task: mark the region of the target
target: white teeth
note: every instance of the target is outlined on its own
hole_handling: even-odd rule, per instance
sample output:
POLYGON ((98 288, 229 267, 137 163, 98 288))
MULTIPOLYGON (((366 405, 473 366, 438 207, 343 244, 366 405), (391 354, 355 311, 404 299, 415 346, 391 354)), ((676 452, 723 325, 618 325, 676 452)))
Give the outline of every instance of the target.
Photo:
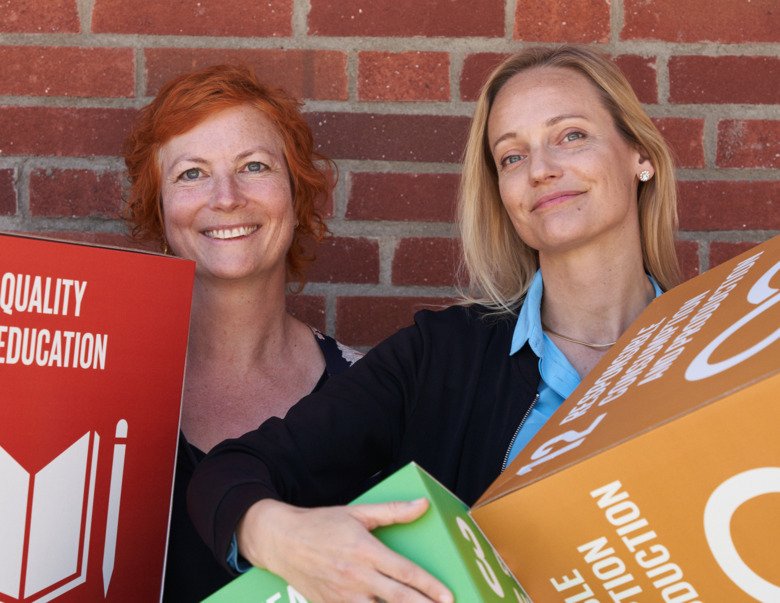
POLYGON ((217 239, 230 239, 248 235, 254 232, 259 228, 256 224, 252 226, 244 226, 226 229, 217 229, 204 231, 204 233, 207 237, 217 239))

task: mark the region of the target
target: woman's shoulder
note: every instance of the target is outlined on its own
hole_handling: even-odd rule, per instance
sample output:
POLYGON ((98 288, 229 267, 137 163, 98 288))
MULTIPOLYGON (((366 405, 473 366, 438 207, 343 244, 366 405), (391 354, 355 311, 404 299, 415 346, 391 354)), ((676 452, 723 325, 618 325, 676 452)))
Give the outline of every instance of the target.
POLYGON ((363 353, 343 344, 332 337, 319 331, 319 330, 311 326, 315 339, 321 350, 325 360, 327 374, 330 376, 340 373, 348 368, 363 356, 363 353))
MULTIPOLYGON (((467 343, 471 345, 485 345, 489 346, 497 344, 503 348, 503 340, 509 338, 516 322, 516 313, 497 313, 495 309, 478 304, 460 304, 438 309, 423 309, 414 314, 414 324, 400 330, 379 344, 374 349, 397 350, 420 345, 444 348, 454 351, 453 347, 458 348, 467 343)), ((312 327, 317 342, 325 358, 327 375, 332 376, 345 370, 365 355, 363 353, 344 344, 312 327)))
POLYGON ((451 330, 464 330, 480 332, 488 332, 513 328, 517 317, 517 313, 498 312, 493 308, 478 304, 457 304, 438 310, 420 310, 415 315, 415 323, 422 328, 442 329, 451 330))
POLYGON ((446 354, 472 353, 477 350, 502 349, 508 346, 512 331, 516 322, 516 316, 508 313, 498 314, 491 308, 476 304, 464 305, 459 304, 438 310, 420 310, 415 314, 413 326, 400 332, 413 341, 417 341, 423 348, 446 354))

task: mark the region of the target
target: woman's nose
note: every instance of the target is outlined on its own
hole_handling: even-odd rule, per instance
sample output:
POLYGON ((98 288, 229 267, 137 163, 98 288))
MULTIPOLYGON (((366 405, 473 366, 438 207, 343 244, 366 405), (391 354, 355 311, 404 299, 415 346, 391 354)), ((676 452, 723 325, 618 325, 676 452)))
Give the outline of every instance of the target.
POLYGON ((232 175, 226 175, 224 176, 214 176, 214 184, 210 203, 215 209, 228 210, 245 205, 245 200, 235 179, 232 175))
POLYGON ((530 167, 529 168, 529 176, 533 183, 540 183, 548 180, 552 178, 558 178, 561 174, 561 167, 554 153, 544 146, 541 146, 531 152, 529 158, 530 167))

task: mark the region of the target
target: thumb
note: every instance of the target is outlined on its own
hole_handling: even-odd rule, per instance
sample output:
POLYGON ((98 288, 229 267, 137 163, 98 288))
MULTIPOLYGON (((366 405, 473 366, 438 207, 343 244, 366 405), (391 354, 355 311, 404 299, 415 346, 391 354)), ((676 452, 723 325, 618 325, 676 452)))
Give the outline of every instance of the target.
POLYGON ((429 507, 428 499, 420 498, 412 501, 397 501, 385 503, 357 505, 347 508, 350 514, 361 523, 367 530, 372 530, 378 527, 401 523, 410 523, 423 515, 429 507))

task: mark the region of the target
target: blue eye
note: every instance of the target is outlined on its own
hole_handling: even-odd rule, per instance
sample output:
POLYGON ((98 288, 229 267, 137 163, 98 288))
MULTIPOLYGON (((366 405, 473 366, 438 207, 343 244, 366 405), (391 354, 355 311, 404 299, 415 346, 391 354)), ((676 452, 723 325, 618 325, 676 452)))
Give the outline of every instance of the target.
POLYGON ((502 167, 519 162, 523 159, 523 155, 514 154, 506 157, 501 160, 500 164, 502 167))
POLYGON ((267 166, 261 162, 257 161, 247 163, 245 167, 246 171, 253 172, 260 172, 266 170, 267 166))
POLYGON ((180 175, 178 179, 185 180, 195 180, 199 178, 201 174, 201 170, 198 168, 189 168, 180 175))
POLYGON ((577 131, 573 131, 566 134, 564 138, 567 141, 572 141, 580 139, 585 137, 585 135, 581 132, 577 131))

